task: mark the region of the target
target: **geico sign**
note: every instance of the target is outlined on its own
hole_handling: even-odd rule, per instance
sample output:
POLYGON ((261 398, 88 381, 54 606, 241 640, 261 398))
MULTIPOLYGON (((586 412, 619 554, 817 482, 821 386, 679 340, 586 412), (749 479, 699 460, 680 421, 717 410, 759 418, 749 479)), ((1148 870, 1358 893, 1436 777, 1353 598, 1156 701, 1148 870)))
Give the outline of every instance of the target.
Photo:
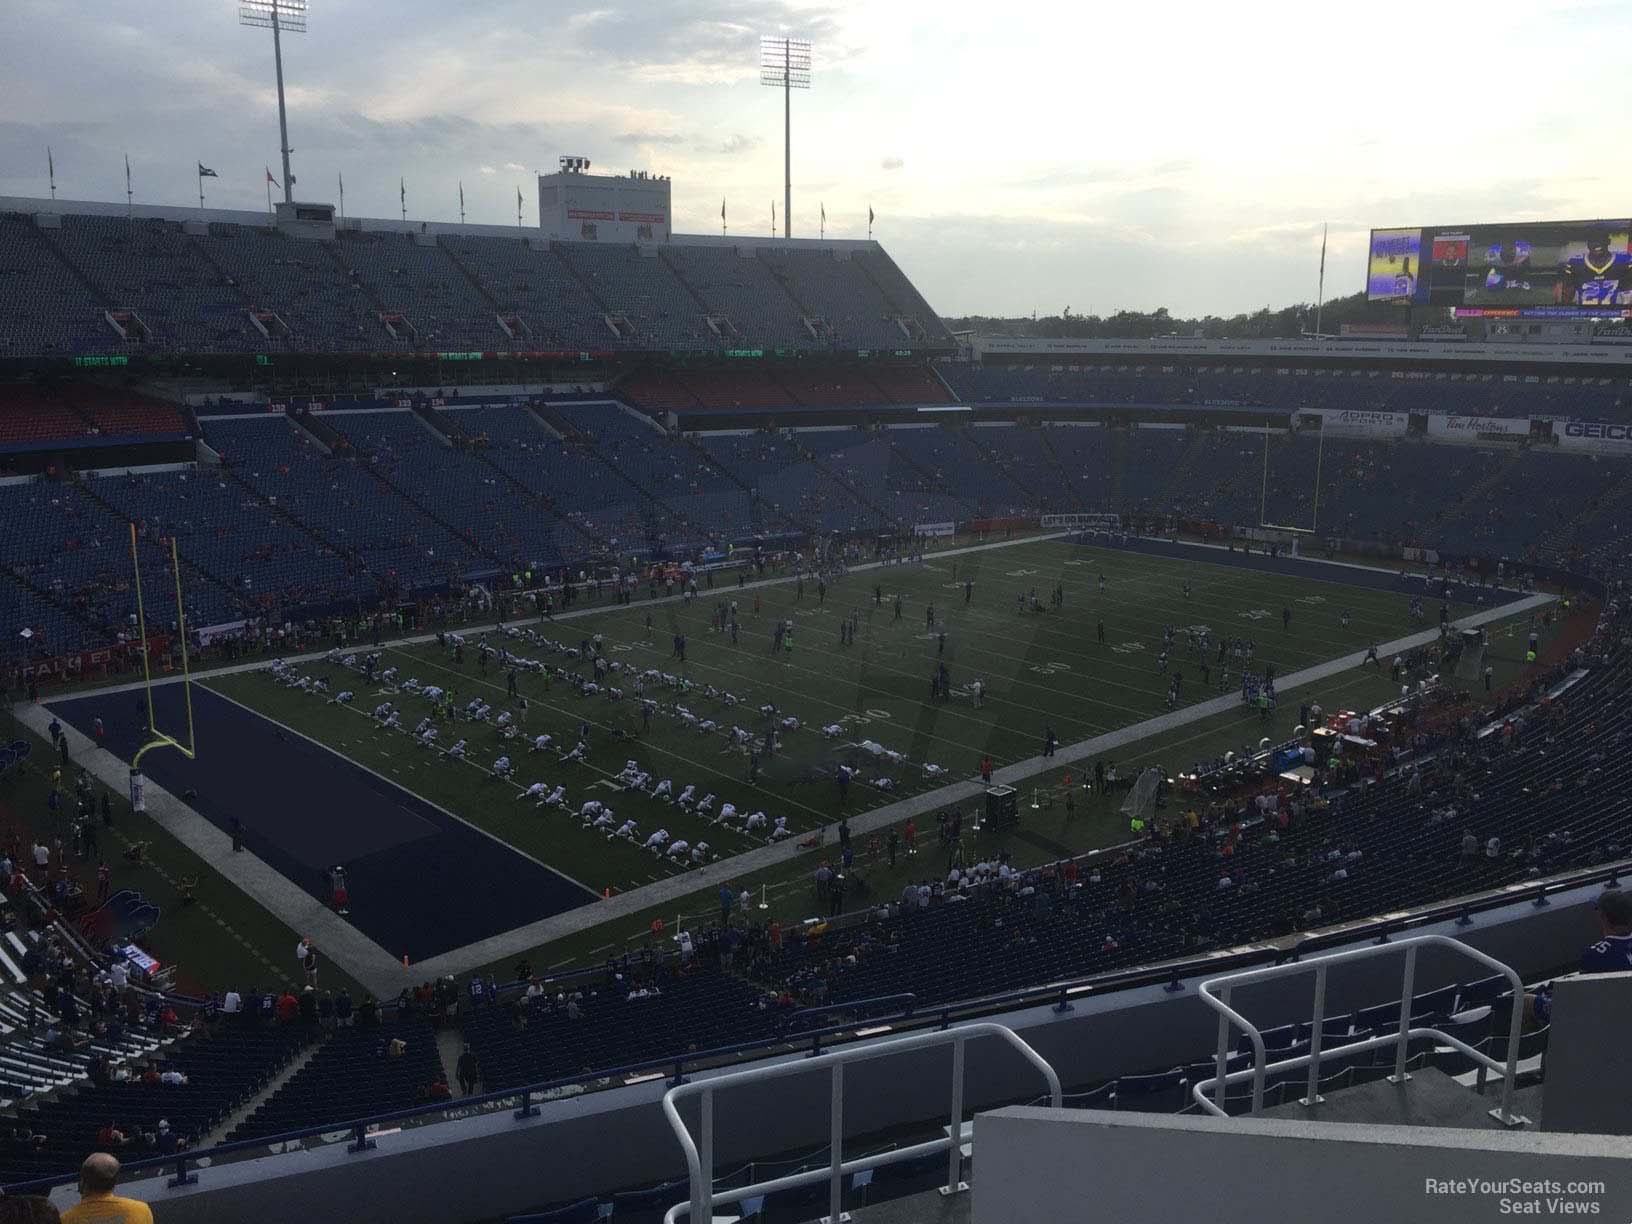
POLYGON ((1632 426, 1608 423, 1569 421, 1565 426, 1565 437, 1621 442, 1632 442, 1632 426))

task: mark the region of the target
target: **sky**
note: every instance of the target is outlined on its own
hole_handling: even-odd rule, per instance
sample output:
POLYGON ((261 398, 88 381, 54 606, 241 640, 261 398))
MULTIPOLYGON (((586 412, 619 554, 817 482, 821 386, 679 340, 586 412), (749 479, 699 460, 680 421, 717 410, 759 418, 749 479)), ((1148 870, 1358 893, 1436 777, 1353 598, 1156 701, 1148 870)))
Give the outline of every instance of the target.
MULTIPOLYGON (((536 224, 535 174, 563 155, 589 156, 597 169, 671 175, 676 232, 718 232, 722 198, 733 233, 769 234, 771 201, 782 211, 782 96, 758 83, 759 36, 787 34, 813 41, 813 88, 793 94, 793 236, 814 238, 825 206, 828 237, 866 237, 868 206, 878 215, 874 233, 943 315, 1095 313, 1166 306, 1176 315, 1224 314, 1315 299, 1323 224, 1330 224, 1326 296, 1360 290, 1369 227, 1632 214, 1632 175, 1625 152, 1632 83, 1619 54, 1632 36, 1627 0, 1370 0, 1362 5, 1265 0, 1148 3, 721 0, 461 0, 311 0, 308 33, 285 36, 284 56, 297 197, 333 201, 343 172, 349 216, 397 217, 402 178, 410 217, 456 220, 462 180, 468 221, 513 225, 518 185, 536 224)), ((280 172, 270 31, 240 27, 235 0, 173 0, 158 6, 4 0, 0 40, 0 195, 46 196, 49 146, 61 198, 123 200, 126 152, 138 202, 195 203, 197 162, 219 172, 205 184, 211 207, 265 208, 264 167, 280 172)))

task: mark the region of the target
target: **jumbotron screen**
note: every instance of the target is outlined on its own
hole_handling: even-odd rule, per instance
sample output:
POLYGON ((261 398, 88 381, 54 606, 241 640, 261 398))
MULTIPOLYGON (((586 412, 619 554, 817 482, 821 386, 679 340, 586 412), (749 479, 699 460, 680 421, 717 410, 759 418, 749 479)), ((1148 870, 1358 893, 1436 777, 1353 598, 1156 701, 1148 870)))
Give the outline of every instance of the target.
POLYGON ((1372 230, 1369 249, 1366 292, 1370 301, 1451 308, 1462 316, 1519 317, 1632 317, 1632 252, 1628 252, 1632 223, 1625 219, 1564 222, 1537 222, 1372 230))

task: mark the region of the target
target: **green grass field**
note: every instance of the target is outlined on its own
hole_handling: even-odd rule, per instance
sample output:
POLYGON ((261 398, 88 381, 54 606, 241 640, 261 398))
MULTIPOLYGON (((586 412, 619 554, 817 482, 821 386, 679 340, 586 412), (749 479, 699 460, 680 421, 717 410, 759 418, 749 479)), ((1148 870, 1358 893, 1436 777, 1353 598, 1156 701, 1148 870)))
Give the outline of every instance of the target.
MULTIPOLYGON (((468 761, 453 762, 374 722, 367 714, 382 698, 400 703, 408 726, 431 709, 429 701, 380 686, 370 689, 338 665, 312 664, 306 670, 359 693, 349 709, 279 685, 262 672, 209 680, 216 690, 354 758, 595 889, 637 887, 683 868, 515 798, 531 782, 565 785, 572 810, 597 797, 647 832, 659 827, 728 856, 765 840, 708 822, 619 785, 613 776, 631 759, 656 777, 777 817, 802 832, 974 773, 984 753, 999 766, 1038 754, 1045 726, 1069 744, 1165 712, 1168 677, 1157 669, 1164 625, 1210 627, 1216 637, 1254 638, 1257 668, 1271 662, 1279 675, 1413 631, 1405 596, 1314 580, 1045 541, 852 575, 833 583, 819 603, 815 585, 705 591, 693 605, 631 606, 536 628, 568 646, 599 632, 609 658, 637 671, 653 668, 687 678, 689 692, 648 685, 660 709, 647 730, 627 672, 609 678, 626 693, 621 701, 579 695, 568 683, 523 672, 517 679, 527 702, 524 737, 505 744, 489 724, 444 724, 440 743, 469 739, 468 761), (750 785, 748 751, 722 732, 702 734, 672 715, 678 705, 727 729, 736 722, 758 736, 767 702, 800 721, 750 785), (580 721, 591 724, 588 763, 563 763, 557 751, 528 752, 530 737, 547 732, 562 746, 575 743, 580 721), (717 598, 739 599, 740 641, 709 628, 717 598), (928 700, 942 632, 954 696, 946 702, 928 700), (503 751, 520 765, 515 783, 496 790, 485 769, 503 751), (782 619, 795 624, 794 650, 772 653, 771 628, 782 619), (857 744, 867 739, 904 755, 902 764, 883 767, 857 744), (841 761, 863 769, 842 800, 833 774, 841 761), (860 624, 855 645, 840 645, 838 625, 854 609, 860 624), (1020 612, 1015 598, 1036 588, 1045 611, 1020 612), (676 632, 688 637, 688 662, 682 666, 670 658, 676 632), (1064 586, 1064 606, 1049 609, 1047 596, 1057 582, 1064 586), (968 692, 977 677, 986 691, 979 709, 968 692), (1281 608, 1294 609, 1290 629, 1281 627, 1281 608), (895 782, 888 792, 870 784, 881 776, 895 782), (819 731, 828 724, 843 728, 835 739, 819 731), (962 584, 971 578, 974 597, 965 603, 962 584)), ((505 676, 496 661, 482 670, 470 646, 462 663, 433 643, 386 651, 385 664, 410 677, 505 706, 505 676)), ((1203 686, 1199 661, 1180 636, 1168 668, 1185 674, 1181 705, 1220 693, 1216 650, 1207 653, 1213 683, 1203 686)), ((566 656, 494 635, 515 653, 564 665, 566 656)), ((1239 663, 1230 661, 1228 691, 1239 691, 1239 663)))

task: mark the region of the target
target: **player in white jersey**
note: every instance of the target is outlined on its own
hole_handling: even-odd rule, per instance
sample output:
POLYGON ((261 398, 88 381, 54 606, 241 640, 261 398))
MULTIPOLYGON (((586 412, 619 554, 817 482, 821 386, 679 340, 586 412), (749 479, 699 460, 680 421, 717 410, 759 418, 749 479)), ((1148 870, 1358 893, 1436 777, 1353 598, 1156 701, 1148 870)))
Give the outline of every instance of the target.
POLYGON ((492 774, 497 778, 508 779, 513 775, 514 769, 509 757, 505 755, 498 758, 491 767, 492 774))
POLYGON ((540 734, 534 740, 530 751, 535 752, 543 751, 551 747, 553 743, 553 737, 547 734, 540 734))
POLYGON ((528 786, 526 790, 517 796, 517 800, 533 800, 537 802, 542 802, 549 791, 549 784, 542 782, 536 782, 528 786))

